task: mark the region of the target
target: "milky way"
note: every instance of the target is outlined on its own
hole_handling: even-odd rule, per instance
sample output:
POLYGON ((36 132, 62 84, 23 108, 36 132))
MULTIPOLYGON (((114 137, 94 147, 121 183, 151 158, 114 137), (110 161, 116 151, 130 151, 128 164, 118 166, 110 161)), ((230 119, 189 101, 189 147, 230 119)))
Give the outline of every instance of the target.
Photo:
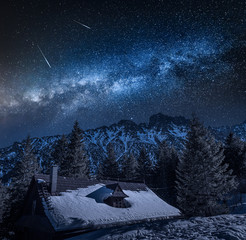
POLYGON ((0 31, 1 36, 0 43, 0 129, 2 134, 0 142, 0 146, 6 146, 14 141, 23 139, 26 135, 37 136, 66 133, 70 130, 74 120, 78 119, 82 128, 86 129, 110 124, 123 119, 131 119, 137 122, 145 122, 151 114, 160 112, 170 115, 182 115, 188 118, 194 111, 208 125, 232 125, 246 120, 246 90, 245 73, 246 67, 246 7, 244 1, 206 1, 202 4, 195 1, 134 1, 43 1, 25 1, 11 2, 2 8, 0 31))

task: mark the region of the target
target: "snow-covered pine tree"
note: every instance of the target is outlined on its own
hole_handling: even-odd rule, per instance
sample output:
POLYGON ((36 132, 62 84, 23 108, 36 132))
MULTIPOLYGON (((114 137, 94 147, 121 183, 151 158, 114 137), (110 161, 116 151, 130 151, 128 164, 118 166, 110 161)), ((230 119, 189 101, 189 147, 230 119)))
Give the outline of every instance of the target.
POLYGON ((110 178, 114 179, 119 178, 120 174, 118 162, 117 163, 115 154, 114 150, 114 147, 112 143, 110 143, 107 145, 107 149, 106 158, 99 164, 98 177, 98 178, 105 179, 110 178))
POLYGON ((67 176, 79 178, 87 178, 89 177, 90 169, 90 165, 88 157, 85 151, 83 142, 82 131, 79 126, 78 121, 75 121, 71 135, 70 140, 70 142, 68 146, 68 151, 67 158, 66 162, 63 163, 64 167, 63 172, 65 176, 67 176))
POLYGON ((14 172, 14 175, 12 179, 13 184, 18 185, 24 189, 27 189, 33 176, 38 172, 40 171, 39 165, 36 157, 33 151, 32 142, 32 141, 29 135, 25 141, 23 152, 21 153, 21 157, 20 161, 17 162, 13 172, 14 172))
POLYGON ((233 133, 230 133, 227 137, 224 149, 224 153, 225 157, 224 161, 229 165, 229 169, 231 169, 233 170, 233 174, 237 176, 237 178, 239 178, 246 177, 245 173, 246 157, 246 149, 245 144, 242 140, 237 137, 235 137, 233 133))
POLYGON ((130 155, 125 155, 124 162, 123 160, 122 167, 122 172, 123 178, 126 178, 128 180, 137 180, 138 178, 138 163, 136 159, 133 154, 133 153, 128 154, 130 155))
POLYGON ((227 211, 226 205, 222 203, 226 195, 227 194, 237 187, 237 184, 231 170, 227 170, 228 165, 222 163, 224 159, 222 144, 218 143, 196 118, 194 118, 191 123, 191 128, 187 136, 186 144, 182 159, 179 161, 177 169, 177 202, 179 207, 186 216, 207 216, 219 214, 227 211))
POLYGON ((149 182, 151 178, 152 170, 153 172, 152 165, 152 164, 148 155, 145 148, 143 146, 141 150, 138 158, 138 169, 137 173, 139 177, 139 179, 144 181, 145 182, 149 182))
POLYGON ((24 198, 27 191, 32 178, 39 170, 39 165, 36 157, 32 149, 32 143, 29 135, 25 141, 24 148, 21 154, 21 158, 16 164, 13 171, 14 175, 11 180, 11 183, 7 190, 5 199, 4 203, 6 207, 3 216, 3 222, 4 228, 8 231, 13 230, 15 223, 19 216, 22 209, 24 198))
POLYGON ((62 176, 69 176, 69 171, 68 173, 69 168, 68 161, 67 162, 68 152, 68 143, 67 139, 65 135, 61 135, 63 136, 58 140, 53 152, 52 152, 51 156, 53 161, 51 161, 59 166, 59 175, 62 176))

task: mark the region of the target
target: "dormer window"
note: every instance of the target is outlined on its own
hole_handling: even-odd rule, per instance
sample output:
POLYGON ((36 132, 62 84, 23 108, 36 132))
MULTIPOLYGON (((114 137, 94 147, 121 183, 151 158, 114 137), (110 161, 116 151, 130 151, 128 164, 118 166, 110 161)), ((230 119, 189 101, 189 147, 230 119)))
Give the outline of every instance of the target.
POLYGON ((130 206, 128 202, 124 199, 127 197, 128 197, 123 191, 118 183, 114 184, 112 184, 105 186, 108 188, 112 190, 113 190, 112 194, 105 199, 104 200, 105 203, 113 207, 120 208, 126 208, 130 206))

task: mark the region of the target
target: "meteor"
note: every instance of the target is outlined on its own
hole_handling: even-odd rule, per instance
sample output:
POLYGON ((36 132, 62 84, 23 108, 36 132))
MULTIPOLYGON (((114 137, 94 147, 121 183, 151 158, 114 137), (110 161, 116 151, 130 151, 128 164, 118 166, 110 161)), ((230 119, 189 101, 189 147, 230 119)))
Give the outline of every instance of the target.
POLYGON ((90 27, 75 20, 72 20, 75 22, 81 25, 86 28, 91 29, 90 27))
POLYGON ((49 67, 51 68, 51 66, 44 54, 38 44, 37 46, 44 59, 49 67))

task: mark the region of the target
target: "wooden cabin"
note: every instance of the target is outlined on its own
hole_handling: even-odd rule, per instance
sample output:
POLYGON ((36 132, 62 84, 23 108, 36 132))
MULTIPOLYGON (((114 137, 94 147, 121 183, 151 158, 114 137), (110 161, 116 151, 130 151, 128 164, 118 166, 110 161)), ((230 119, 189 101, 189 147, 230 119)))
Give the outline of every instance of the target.
POLYGON ((66 239, 89 231, 93 231, 97 229, 121 225, 125 225, 153 220, 172 218, 180 215, 179 210, 173 207, 162 200, 143 183, 135 182, 126 182, 107 180, 85 179, 71 178, 58 176, 57 167, 53 167, 50 175, 39 174, 34 176, 30 184, 26 197, 21 218, 17 221, 16 226, 17 231, 16 233, 17 239, 28 239, 43 240, 66 239))

